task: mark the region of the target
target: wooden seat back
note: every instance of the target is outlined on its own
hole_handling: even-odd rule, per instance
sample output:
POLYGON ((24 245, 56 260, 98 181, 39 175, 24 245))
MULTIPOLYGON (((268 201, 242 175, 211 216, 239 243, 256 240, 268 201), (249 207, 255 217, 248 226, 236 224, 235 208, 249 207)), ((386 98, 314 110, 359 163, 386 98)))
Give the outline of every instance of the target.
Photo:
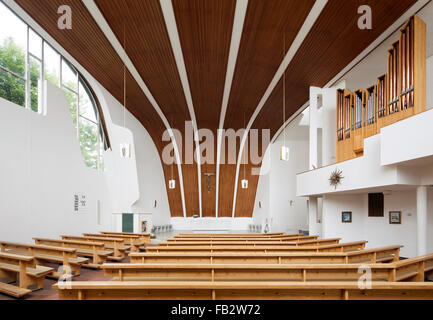
POLYGON ((291 241, 275 241, 271 240, 267 241, 236 241, 238 240, 230 241, 198 241, 176 242, 171 241, 161 242, 157 244, 160 246, 201 246, 206 245, 229 246, 238 245, 256 247, 275 246, 285 245, 292 246, 316 246, 323 245, 338 244, 341 239, 339 238, 329 238, 331 239, 311 240, 305 240, 299 239, 291 241))
POLYGON ((80 282, 76 281, 67 286, 53 285, 54 289, 58 290, 59 299, 84 300, 115 300, 121 297, 125 299, 155 300, 159 299, 178 300, 231 300, 235 299, 246 300, 274 300, 276 296, 281 300, 289 300, 296 299, 300 300, 323 299, 333 300, 366 299, 374 300, 381 299, 426 299, 433 300, 433 283, 423 282, 372 282, 368 290, 361 287, 357 281, 322 281, 318 282, 268 281, 220 281, 216 282, 206 281, 118 281, 80 282))
POLYGON ((289 236, 287 237, 297 236, 301 236, 303 235, 298 233, 294 234, 286 234, 282 233, 270 234, 248 233, 249 234, 243 233, 239 233, 221 234, 217 234, 195 233, 181 233, 174 236, 176 238, 209 238, 207 239, 214 238, 267 238, 280 237, 284 237, 289 236))
POLYGON ((105 237, 85 236, 79 236, 61 235, 60 237, 64 240, 73 240, 93 242, 98 242, 103 243, 107 248, 111 248, 106 246, 113 246, 114 254, 109 258, 119 259, 123 259, 125 256, 125 252, 127 248, 124 244, 124 240, 120 238, 105 237))
POLYGON ((94 249, 99 250, 103 250, 106 248, 105 247, 104 243, 98 242, 85 241, 73 240, 47 239, 49 238, 33 238, 36 244, 52 246, 56 246, 68 248, 83 249, 93 250, 94 249))
POLYGON ((257 241, 294 241, 301 240, 299 241, 310 240, 316 240, 320 237, 317 235, 306 236, 298 235, 288 235, 290 236, 268 237, 270 238, 258 237, 229 237, 225 238, 219 237, 215 238, 201 237, 194 237, 190 238, 186 237, 179 238, 175 237, 166 239, 167 242, 174 242, 207 241, 211 242, 216 241, 220 242, 227 241, 240 241, 244 242, 257 241))
POLYGON ((286 245, 275 246, 266 245, 258 247, 250 247, 247 245, 240 245, 224 246, 220 245, 176 246, 162 246, 146 247, 146 252, 266 252, 338 252, 355 251, 364 249, 366 241, 358 241, 354 242, 320 246, 303 246, 299 247, 286 245))
MULTIPOLYGON (((119 281, 138 278, 142 279, 167 280, 216 281, 233 281, 237 280, 252 281, 259 279, 263 281, 338 281, 357 281, 366 269, 366 264, 193 264, 145 264, 104 264, 102 267, 106 276, 110 276, 119 281)), ((403 262, 369 264, 368 269, 372 281, 402 281, 407 280, 424 282, 425 274, 433 269, 433 254, 431 255, 408 259, 403 262)))
POLYGON ((280 264, 309 263, 313 264, 322 263, 368 263, 398 261, 401 245, 397 245, 352 252, 315 252, 311 253, 305 252, 277 252, 273 253, 239 252, 207 252, 203 253, 191 252, 162 252, 130 253, 130 257, 131 263, 179 263, 183 264, 214 263, 219 264, 223 263, 236 264, 261 264, 265 263, 274 264, 280 264))

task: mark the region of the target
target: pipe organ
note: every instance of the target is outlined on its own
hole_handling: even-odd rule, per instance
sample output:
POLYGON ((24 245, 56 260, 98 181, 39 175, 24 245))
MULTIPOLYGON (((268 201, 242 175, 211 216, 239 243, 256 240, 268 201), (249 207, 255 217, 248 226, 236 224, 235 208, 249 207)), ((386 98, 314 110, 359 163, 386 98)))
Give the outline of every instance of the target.
POLYGON ((365 90, 350 91, 341 89, 337 90, 337 162, 348 160, 363 155, 364 139, 380 132, 381 128, 426 110, 426 24, 414 14, 402 27, 399 32, 399 40, 393 43, 387 53, 387 74, 377 77, 377 83, 365 90))
POLYGON ((365 95, 366 95, 366 102, 364 116, 363 120, 363 124, 364 129, 363 138, 369 137, 376 134, 376 125, 377 113, 376 108, 378 96, 377 91, 378 86, 374 84, 374 86, 367 88, 365 95))

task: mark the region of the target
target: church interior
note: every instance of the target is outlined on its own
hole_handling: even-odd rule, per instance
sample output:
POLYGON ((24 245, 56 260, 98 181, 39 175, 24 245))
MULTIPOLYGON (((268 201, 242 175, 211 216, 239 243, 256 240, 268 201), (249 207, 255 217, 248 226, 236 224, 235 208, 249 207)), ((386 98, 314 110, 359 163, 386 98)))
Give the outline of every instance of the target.
POLYGON ((433 300, 433 0, 64 0, 0 0, 0 269, 0 300, 433 300))

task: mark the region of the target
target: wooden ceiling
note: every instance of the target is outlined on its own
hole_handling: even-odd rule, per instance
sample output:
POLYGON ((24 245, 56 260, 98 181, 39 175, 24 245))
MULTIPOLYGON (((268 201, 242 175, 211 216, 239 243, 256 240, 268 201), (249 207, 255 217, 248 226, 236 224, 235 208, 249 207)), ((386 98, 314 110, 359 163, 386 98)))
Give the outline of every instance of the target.
MULTIPOLYGON (((327 4, 286 70, 286 120, 309 99, 309 86, 324 86, 417 1, 413 0, 353 0, 349 1, 329 0, 327 4), (357 28, 358 6, 368 4, 373 10, 373 30, 361 30, 357 28)), ((315 2, 314 0, 249 0, 223 128, 241 129, 248 122, 315 2)), ((173 8, 193 102, 198 128, 207 128, 215 134, 219 124, 236 4, 236 0, 171 0, 173 8)), ((163 14, 159 0, 94 0, 120 43, 126 43, 127 53, 172 127, 184 132, 184 122, 191 119, 163 14)), ((123 84, 122 61, 81 0, 14 0, 119 101, 123 101, 123 84), (58 30, 57 25, 57 7, 65 4, 71 6, 73 14, 73 30, 58 30)), ((219 196, 216 200, 215 176, 211 177, 211 190, 207 191, 207 177, 201 177, 202 216, 216 216, 215 205, 218 200, 218 217, 232 217, 236 165, 223 163, 220 167, 219 196)), ((149 132, 160 154, 167 143, 162 140, 164 124, 132 76, 128 73, 127 90, 128 108, 149 132)), ((282 80, 277 85, 253 124, 254 129, 271 129, 271 137, 282 126, 282 80)), ((197 165, 182 163, 186 216, 198 214, 200 206, 197 165)), ((258 177, 251 175, 251 168, 259 165, 250 162, 245 167, 245 176, 249 181, 249 189, 239 188, 236 197, 235 217, 252 217, 258 177)), ((183 212, 180 188, 172 190, 167 188, 171 215, 181 217, 183 212)), ((163 163, 166 185, 172 176, 179 182, 178 171, 163 163)), ((212 164, 201 164, 201 173, 216 173, 216 156, 212 164)), ((239 181, 244 178, 244 166, 240 167, 239 181)), ((185 153, 185 145, 180 152, 185 153)))

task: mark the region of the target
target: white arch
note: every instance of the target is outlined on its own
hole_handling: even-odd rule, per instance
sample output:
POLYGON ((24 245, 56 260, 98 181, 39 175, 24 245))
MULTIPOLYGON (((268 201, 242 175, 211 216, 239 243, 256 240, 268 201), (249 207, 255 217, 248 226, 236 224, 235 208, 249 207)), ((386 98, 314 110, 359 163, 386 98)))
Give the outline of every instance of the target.
POLYGON ((222 132, 224 125, 227 108, 236 64, 245 18, 248 5, 248 0, 237 0, 236 4, 235 13, 230 46, 229 56, 226 75, 221 109, 219 127, 217 134, 217 148, 216 171, 216 205, 215 209, 216 217, 218 217, 219 182, 221 154, 222 132))
POLYGON ((196 148, 196 158, 198 178, 199 208, 200 217, 202 217, 202 204, 201 181, 200 145, 199 141, 198 130, 192 98, 186 69, 181 46, 173 8, 171 0, 160 0, 160 4, 162 9, 165 22, 172 48, 173 54, 174 54, 178 70, 185 96, 194 132, 194 140, 196 148))

